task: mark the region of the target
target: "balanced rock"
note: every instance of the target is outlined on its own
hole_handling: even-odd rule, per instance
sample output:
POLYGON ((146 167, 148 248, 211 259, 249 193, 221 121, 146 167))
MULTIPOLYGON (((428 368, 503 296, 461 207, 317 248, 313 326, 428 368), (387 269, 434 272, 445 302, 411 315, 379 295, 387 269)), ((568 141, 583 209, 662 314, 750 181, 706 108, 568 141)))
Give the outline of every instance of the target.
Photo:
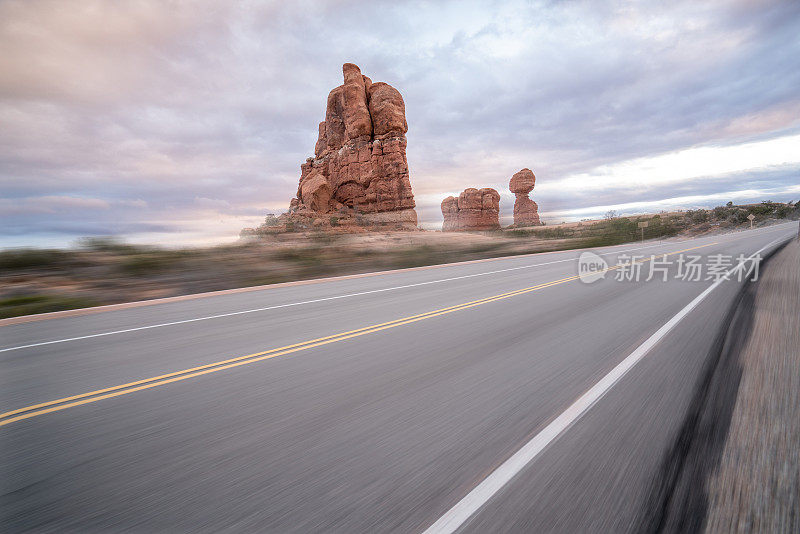
POLYGON ((440 203, 444 219, 442 231, 471 231, 494 230, 500 228, 499 219, 499 207, 500 195, 495 189, 489 188, 477 189, 468 187, 457 198, 452 196, 446 198, 440 203))
POLYGON ((529 193, 534 189, 535 183, 535 175, 530 169, 524 168, 513 175, 509 183, 509 188, 516 197, 513 214, 515 227, 539 225, 541 224, 538 212, 538 204, 529 198, 529 193))
POLYGON ((325 121, 320 122, 314 156, 301 165, 301 174, 296 197, 291 201, 289 211, 283 221, 306 226, 316 220, 352 219, 363 225, 391 228, 417 229, 417 218, 406 156, 406 133, 408 128, 405 117, 405 105, 401 95, 394 87, 382 82, 374 83, 360 72, 359 66, 347 62, 343 66, 344 84, 333 89, 328 95, 325 121))

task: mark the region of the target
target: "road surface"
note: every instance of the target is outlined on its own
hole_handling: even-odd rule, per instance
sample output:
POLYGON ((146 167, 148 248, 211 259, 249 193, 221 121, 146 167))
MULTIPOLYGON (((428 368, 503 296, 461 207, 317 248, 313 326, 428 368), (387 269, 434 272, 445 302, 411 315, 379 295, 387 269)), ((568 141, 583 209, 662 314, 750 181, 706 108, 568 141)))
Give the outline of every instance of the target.
POLYGON ((727 313, 741 286, 736 280, 680 281, 674 263, 682 255, 701 255, 704 266, 718 256, 763 255, 797 233, 796 223, 712 237, 633 244, 592 250, 610 265, 604 279, 589 284, 577 279, 579 250, 456 264, 184 300, 0 326, 0 514, 4 531, 341 532, 621 532, 641 530, 652 505, 650 496, 682 424, 727 313), (622 254, 641 266, 642 281, 616 281, 622 254), (674 262, 667 278, 645 281, 653 254, 674 262))

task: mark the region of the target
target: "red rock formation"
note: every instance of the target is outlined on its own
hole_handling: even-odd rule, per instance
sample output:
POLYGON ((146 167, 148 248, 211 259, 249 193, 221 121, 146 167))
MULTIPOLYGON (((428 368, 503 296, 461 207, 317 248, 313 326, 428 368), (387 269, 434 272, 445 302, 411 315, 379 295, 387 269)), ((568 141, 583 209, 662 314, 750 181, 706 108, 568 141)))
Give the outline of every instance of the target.
POLYGON ((291 201, 289 213, 284 219, 295 223, 336 218, 357 219, 361 224, 416 229, 417 219, 406 157, 406 136, 407 127, 403 98, 395 88, 383 82, 374 83, 360 72, 356 64, 343 64, 344 84, 332 90, 328 96, 325 121, 320 123, 314 158, 310 158, 301 167, 301 175, 296 198, 291 201))
POLYGON ((509 188, 516 197, 514 208, 514 227, 524 226, 541 225, 538 213, 538 204, 529 198, 529 193, 534 189, 535 183, 535 175, 530 169, 524 168, 513 175, 509 183, 509 188))
POLYGON ((468 188, 461 193, 458 198, 451 196, 444 199, 441 204, 444 219, 442 231, 474 231, 499 229, 499 205, 500 195, 495 189, 489 188, 478 189, 468 188))

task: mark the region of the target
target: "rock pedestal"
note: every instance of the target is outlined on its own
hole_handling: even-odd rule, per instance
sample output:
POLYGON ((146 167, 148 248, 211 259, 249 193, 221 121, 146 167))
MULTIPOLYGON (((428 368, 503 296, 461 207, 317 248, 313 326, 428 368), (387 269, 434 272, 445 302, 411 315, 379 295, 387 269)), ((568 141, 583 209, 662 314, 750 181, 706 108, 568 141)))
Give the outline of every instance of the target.
POLYGON ((520 227, 537 225, 541 224, 538 212, 538 204, 529 198, 529 193, 534 189, 535 183, 535 175, 530 169, 524 168, 513 175, 509 183, 509 188, 516 197, 513 214, 515 227, 520 227))

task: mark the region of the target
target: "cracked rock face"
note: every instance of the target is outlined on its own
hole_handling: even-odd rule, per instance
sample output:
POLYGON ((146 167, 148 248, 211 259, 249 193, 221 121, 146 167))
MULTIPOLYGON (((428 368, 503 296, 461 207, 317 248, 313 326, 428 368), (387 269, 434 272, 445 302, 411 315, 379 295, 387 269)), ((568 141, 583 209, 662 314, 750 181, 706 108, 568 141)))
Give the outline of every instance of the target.
POLYGON ((314 158, 310 158, 301 167, 301 175, 296 198, 291 201, 289 215, 310 218, 328 215, 358 216, 385 226, 416 228, 417 219, 406 157, 406 125, 404 100, 395 88, 383 82, 372 82, 355 64, 347 63, 343 65, 344 84, 333 89, 328 96, 325 121, 320 123, 314 158))
POLYGON ((446 198, 440 203, 444 219, 442 231, 478 231, 499 229, 499 207, 500 195, 494 188, 477 189, 473 188, 467 188, 457 198, 452 196, 446 198))
POLYGON ((535 175, 530 169, 524 168, 513 175, 509 183, 509 188, 516 197, 513 214, 515 227, 524 226, 541 225, 538 213, 538 204, 529 198, 529 193, 534 189, 535 183, 535 175))

